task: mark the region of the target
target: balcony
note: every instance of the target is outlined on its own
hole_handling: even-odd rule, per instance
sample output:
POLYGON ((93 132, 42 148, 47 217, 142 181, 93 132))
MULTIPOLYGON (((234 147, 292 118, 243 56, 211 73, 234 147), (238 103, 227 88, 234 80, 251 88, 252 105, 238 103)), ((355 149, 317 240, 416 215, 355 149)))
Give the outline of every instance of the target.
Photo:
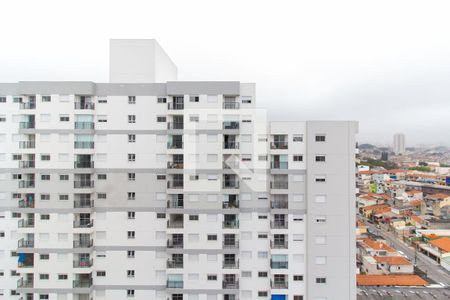
POLYGON ((274 209, 288 209, 288 201, 286 200, 274 200, 272 201, 271 202, 271 208, 274 209))
POLYGON ((94 201, 92 200, 74 200, 74 208, 90 208, 94 207, 94 201))
POLYGON ((34 284, 33 286, 33 280, 29 280, 22 278, 20 278, 17 283, 17 287, 20 288, 33 288, 34 284))
POLYGON ((33 180, 20 180, 19 183, 19 188, 34 188, 35 186, 35 181, 33 180))
POLYGON ((75 161, 74 163, 74 167, 75 169, 82 168, 94 168, 94 162, 92 161, 75 161))
POLYGON ((239 268, 239 261, 237 260, 224 260, 222 266, 223 269, 235 269, 239 268))
POLYGON ((271 221, 271 228, 274 229, 288 229, 288 221, 284 221, 274 220, 275 221, 271 221))
POLYGON ((222 284, 223 289, 239 289, 239 281, 235 280, 236 281, 223 281, 222 284))
POLYGON ((179 261, 180 260, 167 260, 167 265, 166 263, 167 268, 183 268, 184 266, 183 260, 179 261))
POLYGON ((183 110, 184 108, 184 103, 170 103, 169 101, 168 106, 168 110, 183 110))
POLYGON ((94 142, 92 141, 75 141, 74 144, 74 148, 77 149, 93 149, 94 147, 94 142))
POLYGON ((222 244, 222 248, 225 249, 238 249, 239 247, 239 241, 237 240, 224 240, 222 244))
POLYGON ((180 249, 184 248, 184 244, 183 240, 179 241, 175 240, 167 240, 167 248, 173 248, 180 249))
POLYGON ((34 149, 35 147, 35 141, 19 141, 19 148, 22 149, 34 149))
POLYGON ((235 160, 234 161, 232 160, 228 161, 228 160, 223 162, 223 169, 239 169, 239 161, 235 160))
POLYGON ((273 189, 288 189, 288 182, 286 181, 273 181, 271 182, 270 183, 270 188, 273 189))
POLYGON ((239 181, 235 180, 224 180, 223 183, 223 189, 238 189, 239 187, 239 181))
POLYGON ((239 143, 235 141, 225 141, 227 142, 223 142, 223 149, 239 149, 239 143))
POLYGON ((93 241, 92 239, 90 240, 74 240, 73 243, 73 248, 89 248, 93 247, 93 241))
POLYGON ((22 239, 21 238, 18 242, 18 248, 34 248, 34 240, 22 239))
POLYGON ((89 228, 93 227, 94 221, 94 220, 87 219, 83 219, 81 220, 74 220, 73 223, 73 228, 89 228))
POLYGON ((35 168, 35 161, 33 160, 30 160, 26 161, 19 161, 19 168, 35 168))
POLYGON ((167 228, 183 228, 184 226, 184 222, 182 221, 173 221, 167 220, 167 228))
POLYGON ((34 129, 35 127, 35 123, 34 121, 32 122, 20 122, 19 124, 19 128, 22 129, 34 129))
POLYGON ((282 162, 276 161, 278 162, 271 162, 271 169, 288 169, 288 162, 282 162))
POLYGON ((88 130, 93 130, 95 127, 95 123, 93 122, 76 122, 74 123, 74 127, 75 129, 88 130))
POLYGON ((239 221, 237 220, 227 220, 223 221, 223 228, 226 229, 238 229, 239 227, 239 221))
POLYGON ((223 129, 226 130, 235 130, 239 129, 239 122, 235 121, 227 121, 223 122, 223 129))
POLYGON ((78 110, 94 110, 95 108, 95 103, 89 102, 75 102, 74 104, 74 108, 78 110))
POLYGON ((18 201, 18 207, 21 208, 33 208, 35 207, 35 203, 34 200, 24 200, 22 199, 18 201))
POLYGON ((183 142, 181 141, 172 141, 167 143, 167 149, 183 149, 183 142))
POLYGON ((167 168, 170 169, 183 169, 184 167, 184 162, 182 161, 180 162, 167 162, 167 168))
POLYGON ((168 122, 167 125, 167 129, 170 130, 180 130, 184 129, 184 123, 182 122, 168 122))
POLYGON ((167 188, 172 189, 183 189, 184 185, 183 181, 181 180, 174 180, 172 181, 168 181, 167 184, 167 188))
POLYGON ((288 289, 288 282, 286 281, 271 281, 271 288, 274 289, 288 289))
POLYGON ((77 180, 75 181, 74 182, 74 188, 93 188, 94 186, 94 181, 92 180, 77 180))
POLYGON ((282 241, 276 240, 274 240, 270 242, 270 245, 271 249, 288 249, 288 241, 286 240, 280 240, 282 241))
POLYGON ((184 208, 184 200, 182 199, 176 199, 174 200, 168 200, 167 203, 167 208, 171 208, 180 209, 184 208))
POLYGON ((240 107, 240 103, 238 102, 223 102, 223 109, 239 109, 240 107))
POLYGON ((167 280, 166 286, 167 288, 171 288, 182 289, 183 287, 183 281, 181 281, 167 280))
POLYGON ((36 107, 36 103, 34 102, 21 102, 19 108, 22 109, 35 109, 36 107))
POLYGON ((18 227, 21 228, 34 228, 35 222, 35 220, 33 219, 22 219, 18 220, 18 227))
POLYGON ((93 266, 93 259, 78 259, 73 261, 73 268, 88 268, 93 266))
POLYGON ((76 280, 73 280, 73 288, 89 288, 91 287, 93 283, 92 278, 88 279, 76 280))
POLYGON ((286 261, 275 261, 271 260, 271 268, 274 269, 288 269, 288 262, 286 261))
POLYGON ((270 147, 271 145, 271 149, 288 149, 288 142, 284 141, 280 141, 276 142, 271 142, 270 147))
POLYGON ((222 203, 222 208, 225 209, 230 209, 239 208, 239 201, 227 201, 222 203))

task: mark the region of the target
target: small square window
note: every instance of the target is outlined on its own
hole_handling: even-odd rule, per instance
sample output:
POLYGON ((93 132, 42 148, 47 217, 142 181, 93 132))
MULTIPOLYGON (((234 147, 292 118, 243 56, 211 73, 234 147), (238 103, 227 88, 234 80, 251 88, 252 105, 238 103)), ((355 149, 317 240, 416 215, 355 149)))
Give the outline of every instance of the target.
POLYGON ((40 101, 45 102, 51 102, 51 96, 42 96, 42 100, 40 101))
POLYGON ((303 160, 303 155, 294 155, 293 157, 293 161, 298 162, 302 162, 303 160))
POLYGON ((128 161, 131 162, 135 162, 136 158, 136 155, 132 153, 129 153, 128 156, 128 161))
POLYGON ((315 161, 318 162, 325 162, 325 155, 316 155, 315 157, 315 161))
POLYGON ((46 174, 45 175, 41 175, 41 180, 46 181, 50 180, 50 175, 46 174))
POLYGON ((137 214, 133 211, 130 211, 126 214, 128 215, 128 219, 135 219, 135 214, 137 214))
POLYGON ((157 116, 157 122, 160 123, 166 122, 166 116, 157 116))
POLYGON ((192 221, 198 221, 199 220, 199 216, 197 215, 189 215, 189 220, 192 221))
POLYGON ((127 277, 132 277, 130 278, 135 277, 135 270, 127 270, 127 277))
POLYGON ((135 143, 136 141, 136 135, 134 134, 128 134, 128 142, 131 143, 135 143))
POLYGON ((127 258, 135 258, 135 251, 133 250, 128 250, 127 253, 127 258))
POLYGON ((326 136, 323 134, 316 134, 315 139, 316 142, 325 142, 326 140, 326 136))
POLYGON ((136 177, 136 174, 134 173, 128 173, 128 180, 131 181, 135 181, 136 177))
POLYGON ((165 219, 166 218, 166 214, 164 213, 157 213, 156 217, 158 218, 156 219, 165 219))
POLYGON ((106 277, 106 271, 97 271, 96 274, 97 277, 106 277))
POLYGON ((128 123, 136 123, 136 116, 134 115, 128 115, 128 123))
POLYGON ((217 281, 217 275, 213 274, 208 274, 207 276, 207 280, 210 281, 217 281))
POLYGON ((167 98, 163 97, 158 97, 157 99, 157 103, 167 103, 167 98))
POLYGON ((69 115, 60 115, 60 121, 63 122, 69 122, 70 120, 69 115))
POLYGON ((127 195, 127 199, 130 200, 135 200, 136 195, 135 192, 128 192, 127 195))
POLYGON ((207 239, 209 241, 217 241, 217 235, 213 234, 208 234, 207 239))
POLYGON ((127 238, 130 239, 135 239, 135 231, 128 231, 127 234, 127 238))
POLYGON ((58 274, 58 280, 67 280, 68 279, 68 275, 66 274, 58 274))
POLYGON ((59 176, 59 179, 62 181, 68 181, 69 179, 69 175, 63 174, 59 176))
POLYGON ((128 96, 128 104, 136 104, 136 96, 128 96))
POLYGON ((98 174, 97 176, 98 180, 106 180, 107 178, 107 174, 98 174))

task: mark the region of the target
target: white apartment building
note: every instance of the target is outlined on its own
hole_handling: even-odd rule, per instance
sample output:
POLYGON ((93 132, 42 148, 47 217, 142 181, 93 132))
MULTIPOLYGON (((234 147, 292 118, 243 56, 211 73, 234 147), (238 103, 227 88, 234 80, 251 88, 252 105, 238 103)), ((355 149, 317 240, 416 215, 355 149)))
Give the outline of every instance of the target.
POLYGON ((119 300, 126 299, 215 300, 258 299, 321 300, 356 299, 355 182, 355 139, 357 123, 344 121, 323 121, 267 122, 265 112, 255 107, 255 85, 241 82, 195 82, 177 81, 175 66, 155 40, 111 40, 110 83, 76 82, 24 82, 0 84, 0 299, 49 300, 119 300))

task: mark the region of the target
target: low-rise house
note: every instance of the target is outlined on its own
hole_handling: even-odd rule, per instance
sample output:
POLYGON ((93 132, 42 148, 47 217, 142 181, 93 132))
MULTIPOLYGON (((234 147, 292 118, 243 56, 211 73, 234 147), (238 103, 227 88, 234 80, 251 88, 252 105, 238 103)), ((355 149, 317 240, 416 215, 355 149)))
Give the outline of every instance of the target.
POLYGON ((442 193, 438 193, 436 194, 432 194, 425 197, 427 204, 432 210, 434 216, 440 217, 441 215, 441 208, 445 207, 450 205, 450 195, 449 195, 442 193))
POLYGON ((367 227, 361 220, 357 220, 356 225, 356 235, 359 236, 363 235, 367 233, 367 227))
POLYGON ((385 270, 387 274, 413 274, 414 272, 414 267, 409 260, 401 256, 376 256, 374 258, 378 265, 380 269, 385 270))
POLYGON ((357 240, 360 258, 364 257, 365 256, 394 256, 398 255, 397 251, 393 248, 386 244, 386 242, 381 240, 375 240, 368 238, 363 238, 357 240))
POLYGON ((419 190, 410 190, 405 192, 406 196, 409 201, 419 200, 423 200, 423 192, 419 190))
POLYGON ((386 204, 376 204, 378 205, 374 205, 360 208, 360 213, 364 215, 367 218, 373 220, 373 217, 377 214, 379 214, 385 212, 390 212, 391 210, 390 206, 386 204))
POLYGON ((450 256, 450 238, 448 237, 440 237, 442 238, 433 239, 428 241, 428 243, 419 245, 420 251, 428 256, 433 259, 440 263, 443 258, 448 257, 450 256))
POLYGON ((417 275, 363 275, 359 274, 361 275, 357 275, 357 285, 360 286, 425 286, 429 283, 417 275))

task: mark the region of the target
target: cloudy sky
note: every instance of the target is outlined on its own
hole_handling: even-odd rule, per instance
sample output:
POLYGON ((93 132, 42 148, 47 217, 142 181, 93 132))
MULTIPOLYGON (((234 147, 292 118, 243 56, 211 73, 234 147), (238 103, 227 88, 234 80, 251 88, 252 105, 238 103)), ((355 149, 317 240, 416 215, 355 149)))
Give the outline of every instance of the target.
POLYGON ((202 1, 198 0, 120 1, 79 0, 75 1, 41 1, 6 0, 1 2, 0 82, 12 82, 22 80, 85 80, 108 82, 108 38, 156 38, 179 67, 179 80, 237 80, 257 83, 258 106, 268 108, 270 119, 351 119, 360 121, 359 141, 385 144, 390 143, 395 132, 406 133, 407 144, 437 144, 450 145, 450 20, 450 1, 438 1, 391 0, 363 1, 280 0, 276 1, 252 0, 202 1))

